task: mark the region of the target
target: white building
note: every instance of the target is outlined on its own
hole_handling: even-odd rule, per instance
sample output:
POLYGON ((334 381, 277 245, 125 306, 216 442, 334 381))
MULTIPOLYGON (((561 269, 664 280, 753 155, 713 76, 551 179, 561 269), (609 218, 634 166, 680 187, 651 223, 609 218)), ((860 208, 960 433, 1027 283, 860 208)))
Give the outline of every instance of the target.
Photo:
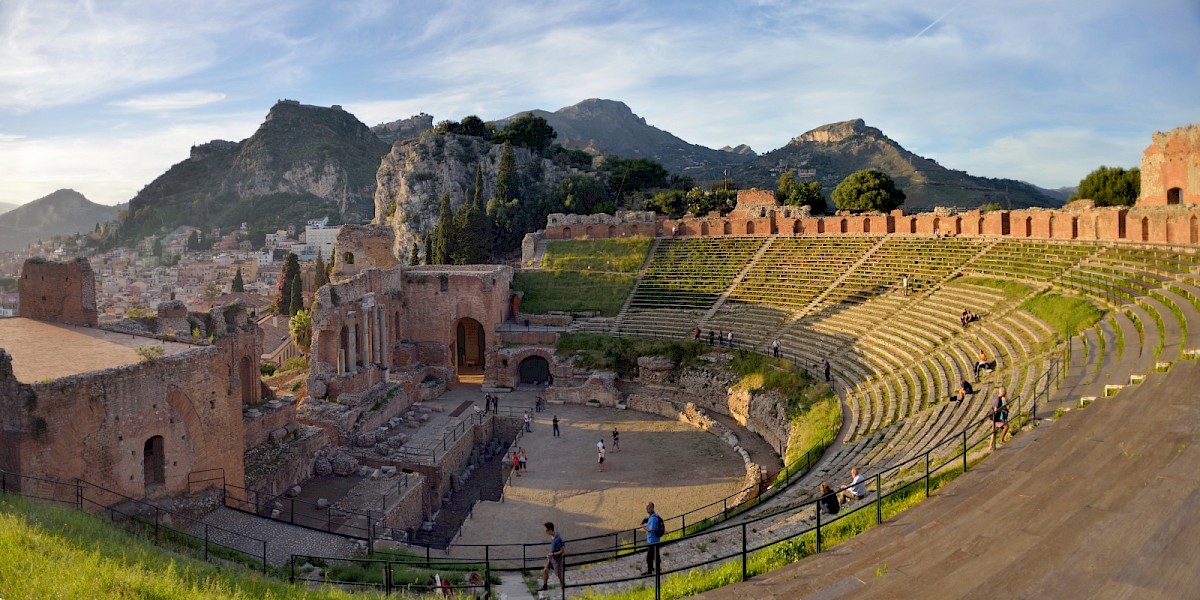
POLYGON ((314 226, 314 222, 309 222, 304 233, 304 244, 310 247, 314 260, 318 251, 325 261, 328 262, 334 251, 334 243, 339 232, 342 226, 330 226, 320 225, 314 226))

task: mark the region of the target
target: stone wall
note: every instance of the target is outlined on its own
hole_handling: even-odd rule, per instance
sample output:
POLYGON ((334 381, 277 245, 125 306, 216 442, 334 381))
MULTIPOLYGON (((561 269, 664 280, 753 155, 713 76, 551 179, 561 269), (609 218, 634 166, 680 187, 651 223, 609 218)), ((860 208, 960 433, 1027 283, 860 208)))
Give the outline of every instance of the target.
POLYGON ((1144 152, 1141 167, 1141 191, 1138 206, 1164 206, 1174 204, 1200 204, 1200 123, 1174 129, 1168 132, 1157 132, 1153 134, 1151 143, 1144 152))
POLYGON ((79 258, 69 262, 54 262, 39 258, 32 258, 25 261, 18 282, 20 316, 37 320, 87 326, 96 326, 98 317, 95 290, 95 276, 87 259, 79 258))
POLYGON ((295 429, 287 428, 291 433, 282 439, 267 442, 253 448, 245 454, 246 475, 245 488, 270 497, 276 497, 282 494, 289 488, 310 479, 313 475, 317 451, 330 445, 330 438, 324 430, 318 427, 300 426, 295 429))

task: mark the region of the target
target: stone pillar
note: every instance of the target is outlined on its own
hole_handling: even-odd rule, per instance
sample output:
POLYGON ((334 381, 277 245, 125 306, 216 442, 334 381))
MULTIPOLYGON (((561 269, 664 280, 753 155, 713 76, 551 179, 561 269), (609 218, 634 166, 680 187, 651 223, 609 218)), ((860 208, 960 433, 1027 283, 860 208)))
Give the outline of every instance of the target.
POLYGON ((374 362, 382 367, 383 363, 383 354, 382 315, 381 307, 377 306, 372 309, 373 320, 374 354, 373 358, 374 362))
POLYGON ((380 306, 381 314, 381 327, 382 335, 381 339, 382 343, 381 354, 382 359, 381 363, 384 369, 390 369, 390 349, 392 346, 392 334, 390 331, 390 318, 388 318, 389 312, 386 305, 380 306))
POLYGON ((358 333, 355 318, 357 313, 354 311, 348 311, 346 318, 346 325, 348 328, 348 342, 349 346, 347 350, 347 373, 352 373, 356 371, 356 365, 358 361, 358 333))

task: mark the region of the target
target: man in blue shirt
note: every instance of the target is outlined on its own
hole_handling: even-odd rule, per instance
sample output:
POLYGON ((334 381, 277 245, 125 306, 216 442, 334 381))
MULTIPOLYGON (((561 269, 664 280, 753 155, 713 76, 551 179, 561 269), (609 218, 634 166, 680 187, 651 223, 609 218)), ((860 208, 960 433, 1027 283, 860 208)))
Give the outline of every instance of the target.
POLYGON ((555 530, 555 525, 551 522, 546 522, 544 525, 547 535, 551 536, 550 553, 547 558, 546 564, 543 570, 543 583, 539 591, 546 591, 548 587, 549 572, 553 569, 559 580, 560 586, 564 585, 564 569, 565 543, 561 536, 555 530))
POLYGON ((651 502, 646 505, 646 510, 648 517, 644 523, 643 528, 646 532, 646 541, 648 546, 646 560, 647 568, 641 575, 650 575, 654 573, 655 567, 656 546, 660 543, 662 535, 665 535, 665 524, 661 517, 655 512, 654 504, 651 502))

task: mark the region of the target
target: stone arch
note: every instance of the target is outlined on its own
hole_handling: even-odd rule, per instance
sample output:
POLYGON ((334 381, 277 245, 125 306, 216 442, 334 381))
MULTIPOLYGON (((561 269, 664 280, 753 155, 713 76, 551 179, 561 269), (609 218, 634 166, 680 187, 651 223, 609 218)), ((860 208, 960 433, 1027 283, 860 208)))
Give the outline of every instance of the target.
POLYGON ((1182 189, 1178 187, 1174 187, 1167 190, 1166 203, 1169 205, 1174 205, 1181 204, 1182 200, 1182 189))
POLYGON ((1055 215, 1050 215, 1047 220, 1047 237, 1051 238, 1055 237, 1055 215))
POLYGON ((978 235, 982 235, 984 231, 984 225, 985 221, 984 217, 980 216, 977 220, 976 226, 977 228, 974 233, 978 235))
POLYGON ((522 366, 527 364, 531 359, 538 358, 545 362, 547 369, 547 376, 552 384, 553 377, 549 370, 554 363, 554 359, 552 351, 542 348, 525 348, 509 356, 507 363, 510 370, 511 368, 512 381, 521 383, 525 382, 522 366))
POLYGON ((863 233, 871 233, 871 218, 865 217, 863 220, 863 226, 862 224, 863 233))
POLYGON ((1032 219, 1030 216, 1026 216, 1017 220, 1022 225, 1021 230, 1021 237, 1032 237, 1032 219))
POLYGON ((729 221, 725 221, 723 227, 723 235, 732 235, 732 225, 729 221))
POLYGON ((572 239, 572 232, 570 227, 564 227, 562 231, 562 235, 563 239, 572 239))
POLYGON ((848 224, 846 218, 838 219, 838 228, 839 226, 838 232, 844 234, 848 232, 848 224))
POLYGON ((748 235, 753 235, 755 232, 755 225, 753 221, 748 221, 745 225, 745 233, 748 235))
POLYGON ((1146 242, 1149 241, 1150 233, 1150 228, 1149 217, 1143 216, 1141 220, 1141 234, 1140 241, 1146 242))
POLYGON ((342 258, 344 264, 351 265, 355 263, 355 257, 353 252, 344 252, 342 258))
POLYGON ((550 381, 550 363, 545 357, 538 355, 531 355, 520 361, 517 367, 518 383, 541 384, 550 381))
POLYGON ((607 231, 607 236, 608 238, 612 238, 616 237, 616 230, 615 226, 610 224, 607 231))
POLYGON ((153 435, 143 443, 143 482, 145 487, 160 486, 166 483, 165 441, 162 435, 153 435))
POLYGON ((593 233, 591 225, 587 225, 585 228, 584 232, 584 236, 587 238, 591 238, 593 235, 593 233))
POLYGON ((242 356, 238 362, 238 377, 240 382, 241 400, 242 404, 253 404, 257 401, 255 392, 258 387, 258 379, 255 367, 248 356, 242 356))
POLYGON ((486 337, 482 324, 478 321, 469 317, 462 317, 455 323, 454 334, 454 363, 457 369, 468 368, 484 368, 486 337))
POLYGON ((908 220, 909 225, 909 229, 908 233, 912 234, 916 234, 918 230, 916 218, 911 218, 911 216, 908 220))
POLYGON ((706 222, 701 222, 700 227, 700 236, 709 236, 709 224, 706 222))
POLYGON ((803 225, 801 219, 796 219, 793 223, 793 227, 792 234, 803 234, 803 225))

